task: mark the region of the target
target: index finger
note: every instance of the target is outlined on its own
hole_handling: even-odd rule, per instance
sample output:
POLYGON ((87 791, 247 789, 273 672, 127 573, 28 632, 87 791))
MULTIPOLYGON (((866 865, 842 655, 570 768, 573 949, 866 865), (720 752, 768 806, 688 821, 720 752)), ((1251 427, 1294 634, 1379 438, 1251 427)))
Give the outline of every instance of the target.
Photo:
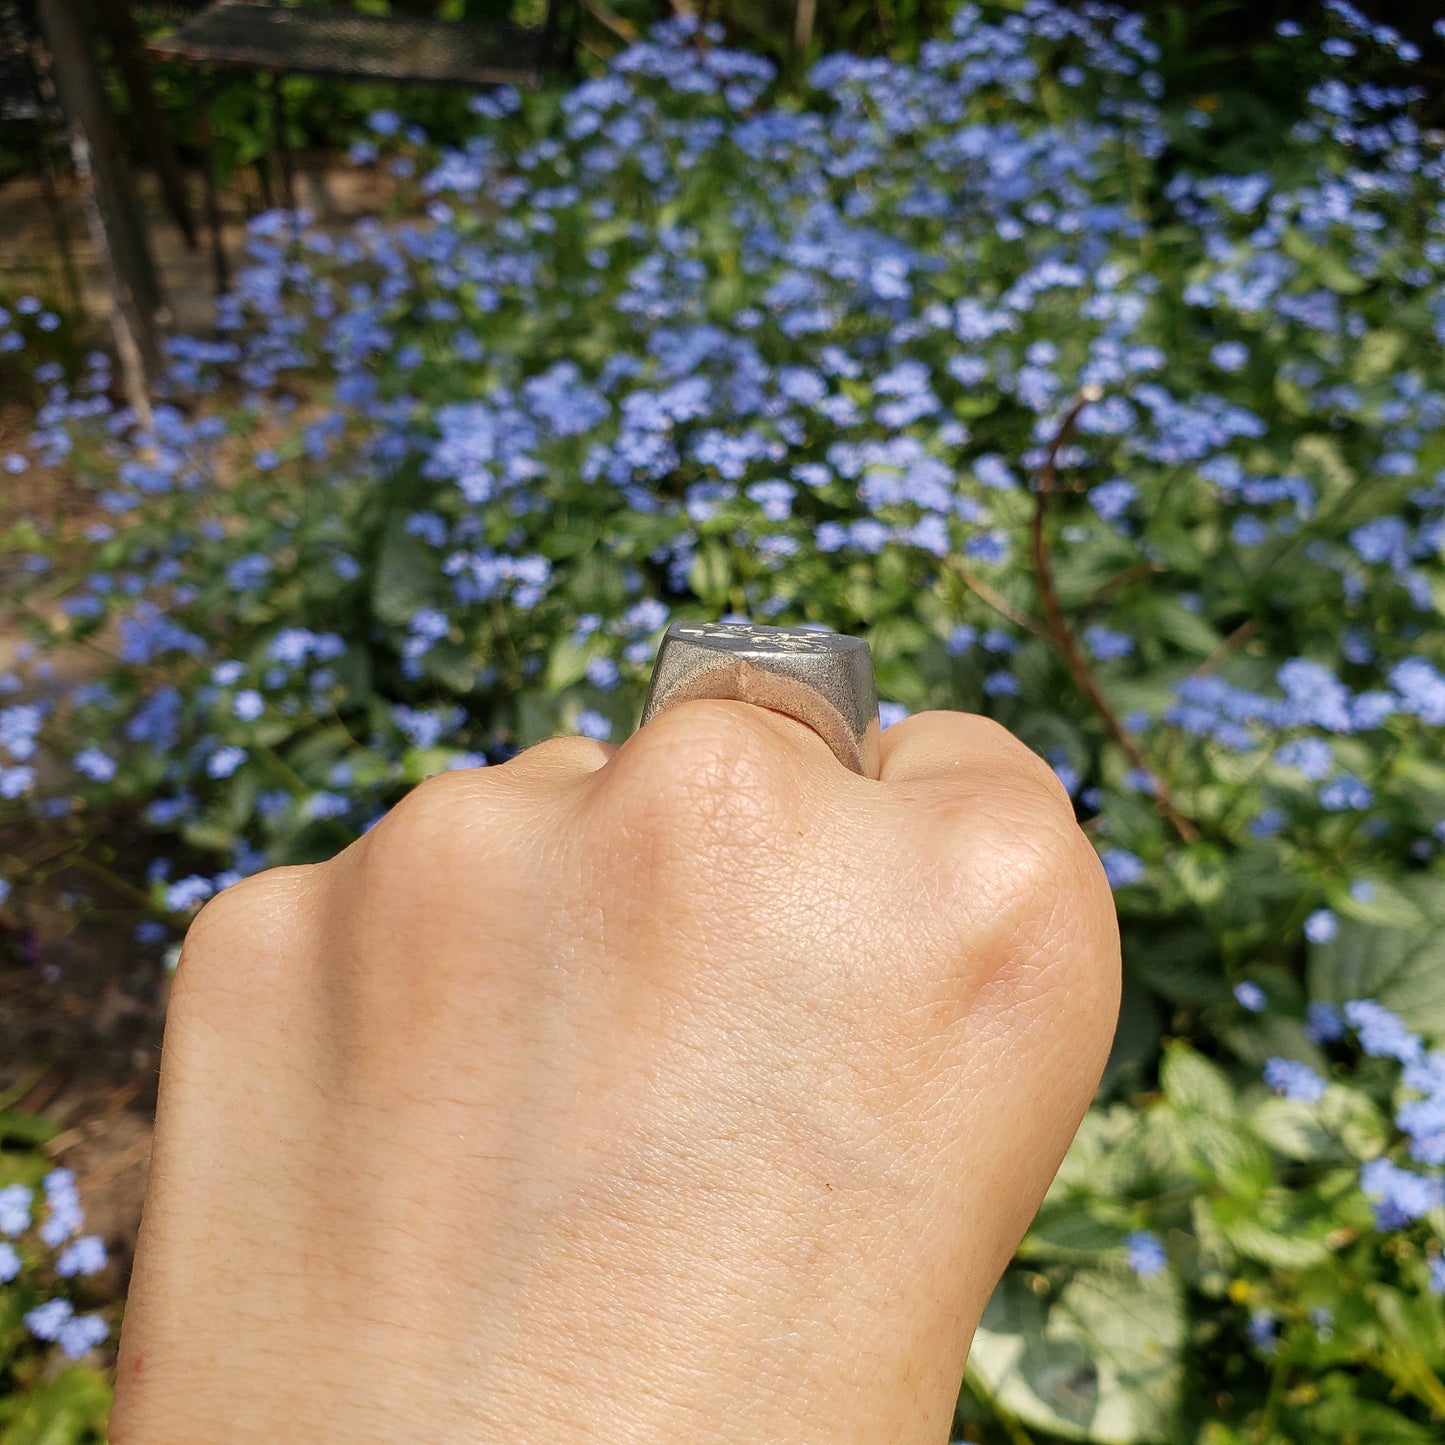
POLYGON ((939 710, 914 714, 883 732, 880 745, 880 782, 891 785, 916 782, 954 783, 968 789, 1010 784, 1037 787, 1072 812, 1072 799, 1048 763, 1002 725, 982 715, 939 710))

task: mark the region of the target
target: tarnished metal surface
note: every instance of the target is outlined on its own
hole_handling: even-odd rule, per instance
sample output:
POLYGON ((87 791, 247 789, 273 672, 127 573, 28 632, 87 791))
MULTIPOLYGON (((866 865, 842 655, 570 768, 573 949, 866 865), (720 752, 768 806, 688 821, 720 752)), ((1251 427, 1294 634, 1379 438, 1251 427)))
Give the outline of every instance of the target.
POLYGON ((748 702, 790 715, 816 731, 848 769, 876 780, 879 769, 879 716, 871 654, 865 640, 827 631, 751 624, 676 622, 669 626, 659 647, 641 721, 642 726, 662 710, 688 700, 727 699, 748 702))

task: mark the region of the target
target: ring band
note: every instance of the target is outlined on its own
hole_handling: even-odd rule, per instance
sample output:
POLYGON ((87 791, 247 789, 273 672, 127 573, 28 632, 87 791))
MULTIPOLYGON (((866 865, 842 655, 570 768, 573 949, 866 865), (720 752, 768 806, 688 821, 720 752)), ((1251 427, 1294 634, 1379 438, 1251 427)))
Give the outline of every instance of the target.
POLYGON ((714 699, 743 701, 786 714, 812 728, 849 770, 876 780, 879 775, 879 715, 871 653, 864 639, 819 629, 689 621, 670 623, 658 648, 640 727, 663 710, 689 700, 714 699))

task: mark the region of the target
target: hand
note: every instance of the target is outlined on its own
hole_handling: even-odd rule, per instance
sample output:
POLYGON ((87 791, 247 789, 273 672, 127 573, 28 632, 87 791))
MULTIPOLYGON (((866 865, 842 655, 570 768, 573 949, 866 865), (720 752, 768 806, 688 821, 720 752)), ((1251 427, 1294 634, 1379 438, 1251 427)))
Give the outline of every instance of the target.
POLYGON ((334 860, 261 873, 218 895, 191 924, 169 1007, 151 1180, 122 1338, 111 1445, 349 1442, 851 1442, 946 1442, 972 1330, 1089 1104, 1113 1033, 1119 979, 1118 927, 1102 870, 1050 768, 996 724, 967 714, 921 713, 883 735, 881 782, 851 775, 801 723, 740 702, 692 702, 665 712, 617 748, 575 737, 548 741, 499 766, 429 779, 334 860))

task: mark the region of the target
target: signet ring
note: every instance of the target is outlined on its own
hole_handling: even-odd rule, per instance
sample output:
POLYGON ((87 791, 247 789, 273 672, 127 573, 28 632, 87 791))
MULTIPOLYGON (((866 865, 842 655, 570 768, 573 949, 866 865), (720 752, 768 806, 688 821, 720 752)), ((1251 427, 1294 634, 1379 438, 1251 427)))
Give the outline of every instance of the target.
POLYGON ((701 699, 738 700, 790 715, 816 732, 845 767, 870 779, 878 779, 880 722, 871 653, 864 639, 820 629, 752 624, 681 621, 669 624, 658 648, 640 725, 678 703, 701 699))

